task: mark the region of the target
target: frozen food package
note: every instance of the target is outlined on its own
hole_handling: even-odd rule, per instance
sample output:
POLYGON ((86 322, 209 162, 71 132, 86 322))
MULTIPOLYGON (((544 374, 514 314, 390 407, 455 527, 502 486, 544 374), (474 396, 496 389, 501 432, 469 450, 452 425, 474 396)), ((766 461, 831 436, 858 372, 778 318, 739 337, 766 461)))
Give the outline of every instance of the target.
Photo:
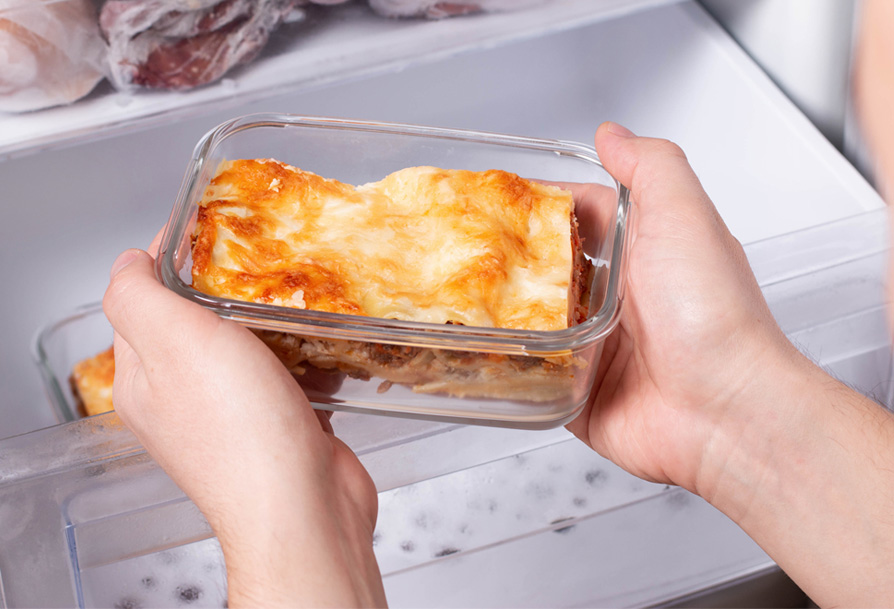
POLYGON ((369 0, 370 5, 374 11, 382 15, 390 17, 426 17, 432 19, 437 19, 454 16, 482 12, 495 12, 516 10, 548 2, 551 0, 407 0, 369 0))
POLYGON ((265 46, 271 33, 284 21, 300 18, 300 6, 307 3, 303 0, 109 0, 103 5, 100 16, 100 28, 109 45, 108 61, 111 80, 117 88, 125 90, 137 87, 164 89, 188 89, 215 81, 235 66, 252 60, 265 46))
POLYGON ((95 7, 91 0, 61 0, 54 2, 38 2, 34 0, 0 0, 0 112, 25 112, 70 103, 88 94, 104 77, 103 70, 105 46, 99 32, 95 7))

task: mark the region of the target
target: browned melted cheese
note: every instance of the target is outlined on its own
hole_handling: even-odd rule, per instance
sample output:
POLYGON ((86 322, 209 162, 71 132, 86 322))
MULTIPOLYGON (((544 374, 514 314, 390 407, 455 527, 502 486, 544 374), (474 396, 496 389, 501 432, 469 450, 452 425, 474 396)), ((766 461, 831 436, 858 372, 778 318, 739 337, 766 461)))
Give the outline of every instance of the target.
POLYGON ((200 204, 193 242, 193 286, 200 291, 225 298, 314 310, 425 322, 536 330, 554 330, 569 327, 574 261, 572 233, 573 201, 570 192, 527 180, 501 170, 478 172, 421 167, 399 170, 380 181, 356 187, 307 172, 271 159, 223 162, 200 204))
POLYGON ((113 349, 109 348, 95 356, 78 362, 73 368, 70 380, 75 395, 87 416, 98 414, 113 410, 112 391, 115 367, 113 349))

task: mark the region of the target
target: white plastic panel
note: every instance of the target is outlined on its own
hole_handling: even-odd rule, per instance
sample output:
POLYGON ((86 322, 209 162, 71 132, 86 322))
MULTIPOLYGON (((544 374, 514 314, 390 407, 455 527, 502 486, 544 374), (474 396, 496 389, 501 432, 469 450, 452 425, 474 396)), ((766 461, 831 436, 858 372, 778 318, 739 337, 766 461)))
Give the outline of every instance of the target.
POLYGON ((771 0, 701 0, 708 9, 743 47, 835 145, 840 147, 844 140, 846 111, 850 101, 850 69, 857 0, 789 0, 782 2, 771 0))

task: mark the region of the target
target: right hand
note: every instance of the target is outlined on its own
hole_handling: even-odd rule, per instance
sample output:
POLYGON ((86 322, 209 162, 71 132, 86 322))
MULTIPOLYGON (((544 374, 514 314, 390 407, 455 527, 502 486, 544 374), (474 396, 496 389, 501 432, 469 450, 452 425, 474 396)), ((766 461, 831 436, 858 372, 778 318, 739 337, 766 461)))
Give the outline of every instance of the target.
MULTIPOLYGON (((890 35, 894 24, 894 3, 889 0, 864 0, 859 6, 860 17, 857 32, 852 72, 852 85, 855 113, 871 162, 875 188, 886 198, 889 205, 894 203, 894 121, 891 110, 894 105, 894 38, 890 35)), ((889 254, 888 286, 887 291, 889 332, 894 334, 894 247, 889 254)), ((894 214, 889 214, 889 229, 894 233, 894 214)))
MULTIPOLYGON (((792 346, 774 321, 740 246, 728 231, 679 148, 669 142, 636 137, 617 125, 602 125, 596 133, 596 147, 607 170, 630 189, 636 208, 635 242, 630 252, 625 308, 619 328, 607 339, 591 401, 568 428, 600 453, 635 475, 654 481, 679 485, 702 496, 736 522, 820 606, 891 606, 894 594, 890 565, 894 562, 894 522, 891 518, 891 491, 894 487, 894 414, 827 375, 792 346)), ((580 200, 582 220, 587 218, 587 196, 580 200)))
MULTIPOLYGON (((774 321, 738 241, 729 232, 678 146, 667 141, 637 137, 622 127, 608 123, 598 128, 594 144, 606 169, 630 189, 635 208, 634 243, 630 251, 624 309, 619 327, 607 340, 589 405, 567 428, 597 451, 637 476, 657 482, 674 484, 702 494, 710 494, 711 475, 716 465, 707 461, 719 438, 748 423, 755 382, 767 368, 799 357, 774 321)), ((584 235, 594 214, 585 197, 578 203, 584 235)))

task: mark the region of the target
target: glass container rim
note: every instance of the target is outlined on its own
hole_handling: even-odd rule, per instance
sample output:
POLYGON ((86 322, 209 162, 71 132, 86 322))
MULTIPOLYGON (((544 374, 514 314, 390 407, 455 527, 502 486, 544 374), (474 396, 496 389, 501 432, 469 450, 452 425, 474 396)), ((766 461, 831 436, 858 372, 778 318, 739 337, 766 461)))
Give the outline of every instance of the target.
POLYGON ((34 333, 31 340, 30 351, 32 359, 36 365, 42 378, 45 390, 51 395, 48 396, 53 407, 58 421, 62 423, 78 419, 61 383, 65 382, 54 368, 46 346, 48 340, 62 328, 85 318, 94 316, 103 312, 102 302, 91 302, 78 307, 54 318, 39 327, 34 333))
POLYGON ((625 258, 629 244, 628 216, 631 206, 628 189, 606 171, 593 147, 575 142, 470 130, 376 121, 275 113, 260 113, 242 116, 224 122, 207 132, 195 146, 168 222, 164 230, 156 262, 156 273, 164 285, 179 295, 200 304, 221 316, 251 327, 321 337, 462 350, 544 356, 559 355, 578 350, 605 338, 619 322, 625 258), (195 191, 207 158, 227 139, 240 132, 261 127, 330 129, 351 132, 364 132, 501 146, 557 154, 584 160, 604 171, 618 193, 611 257, 605 286, 606 298, 599 310, 584 322, 566 329, 542 331, 452 325, 405 321, 291 308, 219 298, 202 293, 182 281, 176 269, 175 257, 189 220, 188 210, 197 200, 195 191))

